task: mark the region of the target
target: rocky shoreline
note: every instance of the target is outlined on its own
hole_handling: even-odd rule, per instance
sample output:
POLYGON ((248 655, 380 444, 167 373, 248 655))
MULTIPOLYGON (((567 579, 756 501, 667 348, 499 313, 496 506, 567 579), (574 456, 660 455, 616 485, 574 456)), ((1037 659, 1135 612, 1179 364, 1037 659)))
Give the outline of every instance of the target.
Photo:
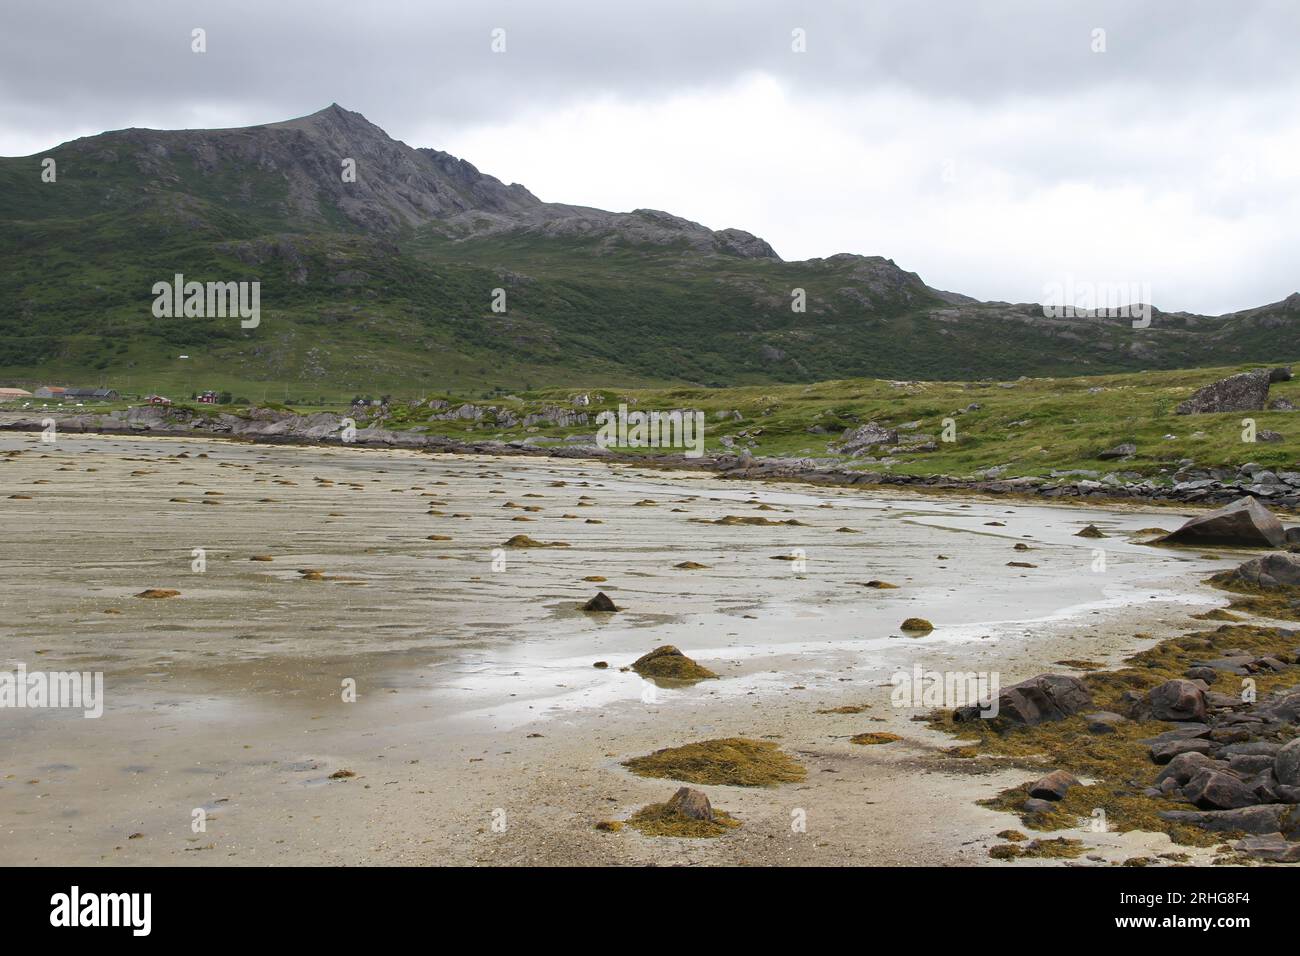
MULTIPOLYGON (((515 441, 484 440, 467 441, 414 428, 400 431, 360 423, 345 442, 344 417, 333 413, 300 414, 269 408, 255 408, 242 415, 227 413, 196 414, 191 409, 154 406, 141 406, 105 413, 0 414, 0 431, 43 432, 46 419, 54 419, 56 429, 71 433, 232 439, 257 443, 407 449, 449 454, 522 455, 571 459, 592 459, 714 472, 721 477, 756 481, 783 480, 834 486, 895 486, 931 490, 1023 495, 1047 499, 1222 505, 1247 494, 1266 501, 1272 509, 1300 511, 1300 462, 1293 471, 1274 470, 1250 462, 1238 468, 1201 467, 1186 459, 1167 478, 1155 479, 1134 472, 1106 474, 1076 470, 1041 476, 1002 477, 994 475, 974 478, 939 475, 918 476, 855 468, 838 459, 758 457, 748 451, 692 458, 682 454, 630 454, 601 447, 586 440, 529 438, 515 441)), ((461 417, 475 406, 466 405, 450 410, 447 417, 461 417)))

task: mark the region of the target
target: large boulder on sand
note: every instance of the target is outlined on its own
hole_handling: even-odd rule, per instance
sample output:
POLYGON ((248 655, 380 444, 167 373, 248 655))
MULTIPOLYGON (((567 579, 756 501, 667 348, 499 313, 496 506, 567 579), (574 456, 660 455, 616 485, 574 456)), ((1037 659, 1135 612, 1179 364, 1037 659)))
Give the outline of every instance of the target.
POLYGON ((1276 517, 1252 497, 1244 497, 1230 505, 1207 514, 1191 519, 1178 529, 1158 540, 1162 544, 1213 545, 1282 548, 1286 546, 1285 530, 1276 517))
MULTIPOLYGON (((1092 700, 1085 686, 1079 679, 1065 675, 1043 674, 1003 689, 997 699, 997 712, 985 719, 995 719, 1011 723, 1030 725, 1062 719, 1092 706, 1092 700)), ((988 701, 957 708, 953 713, 954 721, 961 722, 979 719, 989 710, 988 701)))
POLYGON ((1267 403, 1272 371, 1267 369, 1258 369, 1228 377, 1198 389, 1190 398, 1177 406, 1175 410, 1177 414, 1191 414, 1263 410, 1267 403))
POLYGON ((1211 581, 1221 585, 1246 585, 1270 590, 1285 587, 1300 587, 1300 555, 1296 554, 1279 552, 1252 559, 1245 562, 1235 569, 1221 572, 1212 576, 1211 581))

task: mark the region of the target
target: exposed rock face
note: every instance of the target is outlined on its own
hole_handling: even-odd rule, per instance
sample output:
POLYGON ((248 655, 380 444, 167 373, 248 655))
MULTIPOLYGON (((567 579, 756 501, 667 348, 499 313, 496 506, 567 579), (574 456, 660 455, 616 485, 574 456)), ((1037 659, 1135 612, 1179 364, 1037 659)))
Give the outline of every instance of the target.
POLYGON ((1174 532, 1160 539, 1160 544, 1223 545, 1249 547, 1285 548, 1286 536, 1283 527, 1275 516, 1252 497, 1245 497, 1232 504, 1205 515, 1191 519, 1174 532))
POLYGON ((1235 569, 1214 575, 1210 580, 1220 584, 1228 584, 1239 583, 1269 589, 1300 586, 1300 555, 1288 553, 1274 553, 1247 561, 1235 569))
MULTIPOLYGON (((1085 686, 1079 679, 1065 675, 1043 674, 1003 689, 999 695, 997 719, 1012 723, 1031 725, 1062 719, 1092 705, 1092 700, 1085 686)), ((987 710, 987 704, 976 704, 955 709, 953 719, 958 722, 981 719, 981 710, 987 710)))
POLYGON ((1300 787, 1300 738, 1295 738, 1280 748, 1274 759, 1273 768, 1274 775, 1280 784, 1291 787, 1300 787))
POLYGON ((1270 382, 1274 380, 1269 369, 1260 369, 1234 375, 1203 387, 1195 392, 1192 397, 1177 406, 1176 414, 1193 414, 1258 410, 1266 408, 1270 382))
POLYGON ((876 445, 895 445, 899 439, 898 431, 879 425, 873 421, 845 431, 837 450, 843 454, 858 455, 876 445))

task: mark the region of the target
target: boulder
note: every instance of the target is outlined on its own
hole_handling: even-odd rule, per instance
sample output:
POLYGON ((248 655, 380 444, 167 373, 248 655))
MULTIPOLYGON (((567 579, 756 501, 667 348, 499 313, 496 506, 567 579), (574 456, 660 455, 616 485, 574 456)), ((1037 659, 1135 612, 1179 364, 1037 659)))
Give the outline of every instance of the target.
POLYGON ((585 611, 602 612, 614 612, 619 610, 612 600, 602 591, 583 605, 581 609, 585 611))
POLYGON ((1175 410, 1177 414, 1195 414, 1262 410, 1266 407, 1272 374, 1268 369, 1259 369, 1230 376, 1199 389, 1187 400, 1178 405, 1175 410))
POLYGON ((875 445, 896 445, 899 439, 897 430, 879 425, 873 421, 854 428, 846 429, 837 450, 845 454, 856 455, 875 445))
POLYGON ((1117 713, 1106 711, 1100 711, 1086 715, 1087 729, 1091 734, 1114 734, 1120 725, 1128 719, 1117 713))
POLYGON ((1234 849, 1251 858, 1287 863, 1300 862, 1300 843, 1293 843, 1287 840, 1279 833, 1256 836, 1249 836, 1235 842, 1234 849))
POLYGON ((1221 761, 1217 761, 1203 753, 1195 752, 1189 752, 1173 757, 1156 778, 1155 783, 1159 785, 1170 779, 1179 786, 1186 784, 1190 779, 1203 769, 1211 769, 1222 770, 1228 766, 1221 761))
POLYGON ((1133 443, 1122 443, 1101 452, 1096 457, 1100 460, 1111 460, 1128 458, 1136 454, 1137 450, 1137 446, 1133 443))
MULTIPOLYGON (((1300 555, 1282 552, 1277 552, 1246 561, 1235 569, 1218 573, 1210 578, 1214 583, 1223 585, 1242 584, 1270 590, 1285 587, 1300 587, 1300 555)), ((1251 665, 1246 664, 1248 671, 1251 665)))
POLYGON ((1179 528, 1157 541, 1163 544, 1216 545, 1281 548, 1285 546, 1285 531, 1276 517, 1252 497, 1245 497, 1225 507, 1191 519, 1179 528))
MULTIPOLYGON (((1077 678, 1065 675, 1043 674, 1003 689, 998 698, 996 719, 1015 724, 1033 725, 1063 719, 1091 706, 1093 702, 1084 684, 1077 678)), ((980 719, 982 711, 988 711, 988 701, 955 709, 953 716, 954 721, 961 722, 980 719)))
POLYGON ((668 802, 668 806, 674 809, 683 815, 693 819, 707 821, 713 821, 713 814, 710 803, 706 795, 700 791, 687 787, 680 787, 668 802))
POLYGON ((1288 787, 1300 787, 1300 738, 1295 738, 1280 748, 1274 758, 1273 767, 1274 774, 1279 784, 1288 787))
POLYGON ((1206 715, 1206 702, 1204 689, 1191 680, 1175 679, 1163 683, 1151 689, 1138 708, 1155 720, 1180 721, 1202 721, 1206 715))
POLYGON ((1258 835, 1279 833, 1288 837, 1300 837, 1300 809, 1284 804, 1262 804, 1235 809, 1200 811, 1165 811, 1158 813, 1161 818, 1169 821, 1189 824, 1213 831, 1235 831, 1258 835))
POLYGON ((1238 778, 1230 774, 1202 767, 1183 787, 1184 796, 1197 807, 1204 810, 1228 810, 1256 805, 1261 802, 1250 787, 1238 778))
POLYGON ((1063 799, 1069 788, 1079 783, 1078 779, 1067 771, 1061 770, 1056 770, 1044 776, 1030 786, 1029 791, 1030 796, 1034 798, 1056 801, 1063 799))

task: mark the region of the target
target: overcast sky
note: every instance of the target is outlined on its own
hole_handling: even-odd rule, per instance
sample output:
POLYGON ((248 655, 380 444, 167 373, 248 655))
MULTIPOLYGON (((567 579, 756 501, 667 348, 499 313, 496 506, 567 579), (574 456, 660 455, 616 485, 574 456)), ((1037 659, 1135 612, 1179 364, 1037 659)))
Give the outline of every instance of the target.
POLYGON ((1040 301, 1051 282, 1145 283, 1160 308, 1216 313, 1265 304, 1300 290, 1300 3, 1295 0, 827 0, 796 3, 771 0, 512 0, 307 2, 303 0, 5 0, 0 16, 0 155, 29 155, 78 136, 129 126, 168 128, 252 125, 300 116, 338 101, 411 145, 442 148, 545 199, 622 210, 658 207, 717 228, 736 226, 765 237, 786 260, 849 252, 890 257, 932 285, 990 299, 1040 301), (206 30, 207 53, 191 53, 191 30, 206 30), (505 30, 505 52, 491 50, 496 28, 505 30), (804 31, 806 52, 792 50, 795 29, 804 31))

